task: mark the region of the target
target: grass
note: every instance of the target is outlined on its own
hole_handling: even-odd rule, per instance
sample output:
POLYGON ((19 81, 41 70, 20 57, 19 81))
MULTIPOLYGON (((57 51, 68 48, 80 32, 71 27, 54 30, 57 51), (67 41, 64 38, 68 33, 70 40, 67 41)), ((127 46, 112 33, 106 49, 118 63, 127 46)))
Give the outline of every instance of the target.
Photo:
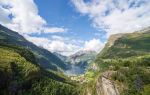
POLYGON ((38 72, 39 70, 40 69, 28 61, 23 57, 19 54, 11 50, 6 49, 4 48, 0 48, 0 53, 1 51, 0 58, 0 67, 1 69, 5 69, 9 71, 11 68, 11 63, 15 63, 19 68, 22 68, 22 73, 23 71, 25 76, 26 76, 30 74, 32 72, 38 72), (25 70, 24 68, 25 66, 25 70))

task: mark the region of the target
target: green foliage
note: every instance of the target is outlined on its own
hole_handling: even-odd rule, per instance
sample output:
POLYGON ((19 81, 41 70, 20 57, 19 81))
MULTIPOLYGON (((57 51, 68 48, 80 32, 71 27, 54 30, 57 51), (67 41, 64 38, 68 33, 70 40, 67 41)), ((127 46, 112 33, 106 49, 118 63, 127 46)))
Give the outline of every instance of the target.
POLYGON ((139 33, 141 32, 135 33, 125 34, 120 38, 119 38, 116 40, 115 41, 112 46, 111 46, 108 44, 112 42, 107 43, 103 50, 102 51, 98 56, 97 58, 123 58, 135 56, 144 55, 150 52, 150 32, 149 32, 150 30, 149 30, 145 32, 143 32, 139 33))
POLYGON ((28 60, 29 60, 33 63, 34 63, 36 62, 32 62, 36 60, 38 64, 42 67, 46 69, 49 69, 55 71, 59 71, 57 70, 61 69, 63 70, 67 68, 66 64, 56 56, 52 53, 47 50, 37 46, 32 43, 28 41, 22 36, 18 34, 18 33, 8 29, 5 27, 1 25, 0 26, 0 46, 6 46, 12 48, 22 56, 23 56, 28 60), (28 51, 26 50, 30 50, 34 53, 33 54, 28 51), (22 48, 19 48, 20 46, 24 48, 25 49, 19 50, 22 48), (36 58, 33 58, 34 56, 36 58), (32 58, 30 58, 31 56, 32 58))
POLYGON ((149 30, 145 32, 141 32, 125 34, 120 38, 115 40, 113 44, 113 45, 110 46, 111 42, 108 42, 105 47, 100 54, 99 53, 95 61, 99 67, 100 72, 104 72, 110 70, 115 71, 115 73, 113 73, 111 77, 112 79, 120 84, 123 84, 122 92, 121 90, 121 95, 149 95, 149 91, 150 91, 148 88, 150 84, 150 43, 150 32, 149 30))
POLYGON ((144 87, 144 91, 143 89, 142 95, 149 95, 150 93, 150 84, 145 86, 144 87))
POLYGON ((100 63, 99 60, 96 60, 97 64, 99 64, 100 71, 102 72, 108 70, 112 70, 117 72, 115 73, 113 73, 111 77, 114 80, 124 84, 124 88, 122 89, 124 89, 122 93, 124 94, 122 95, 141 95, 142 92, 145 86, 150 84, 150 67, 149 69, 150 65, 149 66, 150 62, 150 55, 146 55, 142 56, 126 58, 110 59, 101 59, 100 63))
POLYGON ((28 93, 32 94, 33 95, 78 95, 78 93, 73 86, 72 86, 68 84, 66 84, 59 82, 54 81, 46 77, 43 77, 41 80, 41 78, 36 80, 36 82, 35 80, 32 86, 32 87, 28 93))
POLYGON ((33 53, 28 50, 18 46, 6 46, 6 45, 0 47, 0 95, 78 95, 78 91, 74 85, 68 82, 62 77, 53 72, 47 71, 39 67, 34 59, 33 53), (30 63, 33 62, 35 63, 30 63))

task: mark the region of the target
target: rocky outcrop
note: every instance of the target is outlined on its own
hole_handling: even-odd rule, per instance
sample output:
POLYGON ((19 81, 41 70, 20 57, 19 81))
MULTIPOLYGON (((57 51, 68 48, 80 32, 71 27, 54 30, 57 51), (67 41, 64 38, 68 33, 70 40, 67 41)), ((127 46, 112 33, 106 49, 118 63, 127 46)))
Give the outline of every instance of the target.
POLYGON ((120 95, 116 85, 115 82, 110 79, 111 74, 115 72, 106 72, 101 76, 99 77, 97 81, 96 86, 97 95, 120 95))
POLYGON ((122 33, 118 34, 114 34, 109 37, 107 44, 108 47, 111 47, 117 39, 118 39, 124 35, 125 34, 122 33))

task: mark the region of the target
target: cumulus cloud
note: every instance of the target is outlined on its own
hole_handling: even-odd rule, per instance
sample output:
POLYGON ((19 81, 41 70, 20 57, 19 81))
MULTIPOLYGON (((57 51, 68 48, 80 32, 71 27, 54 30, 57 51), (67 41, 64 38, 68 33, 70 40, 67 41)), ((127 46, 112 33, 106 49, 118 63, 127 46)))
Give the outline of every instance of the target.
POLYGON ((64 43, 66 42, 55 40, 57 41, 53 41, 46 47, 50 50, 53 51, 58 52, 64 55, 69 55, 75 53, 80 47, 73 44, 68 43, 64 43))
POLYGON ((63 38, 58 36, 53 37, 53 39, 49 39, 44 37, 37 37, 29 36, 29 34, 36 33, 40 34, 41 33, 62 33, 67 32, 68 29, 67 28, 59 27, 48 27, 48 24, 45 19, 40 16, 39 13, 37 6, 34 1, 35 0, 0 0, 0 23, 5 26, 21 34, 28 40, 32 42, 38 46, 42 47, 49 50, 50 51, 57 51, 62 53, 66 53, 69 54, 78 48, 78 47, 72 44, 67 44, 69 43, 64 42, 63 38))
POLYGON ((26 35, 25 34, 25 38, 32 42, 38 46, 42 47, 52 52, 57 52, 62 54, 68 56, 77 52, 78 51, 82 50, 93 51, 99 52, 104 46, 104 42, 103 44, 99 39, 95 39, 95 38, 91 40, 83 42, 81 42, 85 45, 82 47, 72 42, 74 40, 68 39, 70 38, 66 38, 66 39, 60 36, 55 36, 57 35, 52 36, 52 39, 51 40, 43 37, 33 37, 26 35), (70 40, 70 42, 68 41, 70 40))
POLYGON ((55 27, 46 27, 48 26, 47 23, 44 18, 43 18, 38 14, 38 12, 39 14, 38 9, 35 3, 34 4, 34 0, 1 0, 0 3, 0 13, 1 11, 0 18, 0 23, 20 33, 30 34, 33 33, 39 33, 43 32, 46 33, 50 33, 65 32, 66 30, 66 29, 55 27))
MULTIPOLYGON (((41 37, 37 37, 29 36, 29 34, 36 33, 63 33, 67 31, 68 31, 68 29, 61 27, 48 27, 48 24, 45 19, 40 16, 39 13, 38 9, 34 1, 35 0, 0 0, 0 23, 9 28, 16 31, 21 34, 28 40, 32 42, 38 46, 40 46, 50 51, 54 52, 58 52, 65 55, 69 55, 74 53, 78 51, 79 50, 83 50, 81 49, 88 50, 99 51, 103 47, 103 43, 99 40, 97 39, 93 39, 89 41, 85 41, 78 39, 72 39, 68 37, 63 37, 55 35, 52 36, 50 40, 50 38, 41 37), (81 46, 84 45, 83 47, 81 46)), ((87 5, 86 7, 84 4, 84 2, 82 2, 84 7, 83 12, 88 13, 87 5)), ((96 10, 94 14, 98 13, 97 12, 96 10)), ((92 15, 91 16, 92 18, 92 15)))
POLYGON ((86 41, 84 45, 83 50, 94 51, 98 52, 104 47, 104 43, 103 43, 98 39, 93 39, 89 41, 86 41))
POLYGON ((2 7, 1 5, 0 8, 0 21, 2 21, 4 23, 9 23, 10 21, 9 16, 8 18, 9 14, 9 11, 3 8, 2 7))
POLYGON ((108 36, 112 34, 128 32, 132 32, 139 29, 150 26, 150 1, 148 0, 92 0, 88 2, 86 2, 83 0, 72 0, 72 2, 75 6, 75 7, 80 13, 84 15, 88 15, 91 20, 92 20, 93 24, 93 26, 99 30, 103 29, 107 32, 108 36))
POLYGON ((50 43, 50 40, 46 38, 42 37, 34 37, 26 35, 23 36, 29 41, 33 43, 38 46, 45 47, 46 47, 46 45, 50 43))
POLYGON ((65 42, 63 38, 61 38, 61 41, 59 36, 54 36, 54 39, 51 40, 43 37, 33 37, 26 35, 25 34, 25 38, 32 42, 38 46, 42 47, 52 52, 57 52, 62 54, 65 55, 69 56, 70 55, 78 51, 81 47, 74 44, 69 43, 65 42))

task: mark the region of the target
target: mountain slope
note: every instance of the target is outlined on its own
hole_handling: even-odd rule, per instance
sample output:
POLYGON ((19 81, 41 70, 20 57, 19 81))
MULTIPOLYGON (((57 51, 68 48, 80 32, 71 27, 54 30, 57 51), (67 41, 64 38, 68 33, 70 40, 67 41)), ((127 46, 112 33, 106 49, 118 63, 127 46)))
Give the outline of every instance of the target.
MULTIPOLYGON (((104 77, 109 81, 110 81, 115 85, 115 89, 113 91, 111 87, 107 88, 107 92, 109 90, 111 92, 108 92, 103 95, 112 95, 111 93, 112 93, 116 90, 120 92, 119 93, 114 95, 148 95, 148 94, 150 91, 150 89, 148 88, 150 84, 150 42, 150 28, 148 28, 143 30, 134 32, 135 33, 120 34, 114 35, 110 37, 107 43, 102 51, 98 54, 96 59, 95 62, 99 68, 100 75, 99 75, 98 79, 94 79, 97 81, 96 87, 96 91, 99 93, 101 93, 106 92, 106 88, 104 87, 108 86, 102 81, 104 77), (107 77, 105 77, 104 76, 107 72, 107 77), (113 41, 112 39, 113 37, 113 41)), ((108 83, 108 85, 112 85, 110 84, 108 83)))
POLYGON ((65 63, 69 65, 68 71, 67 69, 65 73, 68 75, 76 75, 83 74, 88 68, 91 62, 94 61, 97 53, 94 51, 79 51, 74 54, 67 57, 62 56, 58 56, 63 60, 65 61, 63 62, 67 62, 65 63))
POLYGON ((146 53, 150 52, 150 28, 147 28, 147 29, 139 31, 139 32, 130 33, 126 34, 119 34, 113 35, 109 38, 108 42, 105 46, 104 48, 99 55, 99 57, 106 58, 116 58, 121 57, 121 58, 141 55, 148 54, 146 53))
POLYGON ((59 58, 64 62, 66 62, 66 61, 68 57, 60 54, 56 52, 53 52, 53 54, 57 56, 59 58))
POLYGON ((65 77, 58 75, 52 72, 49 72, 43 69, 38 65, 32 52, 22 47, 19 46, 7 45, 3 46, 0 46, 0 95, 77 95, 78 92, 75 90, 75 86, 67 81, 65 77))
POLYGON ((56 67, 58 67, 62 69, 66 69, 67 67, 65 63, 64 65, 64 62, 56 56, 47 50, 42 48, 38 47, 32 43, 26 40, 24 37, 13 31, 12 31, 1 25, 0 26, 0 45, 8 45, 8 44, 21 46, 30 50, 33 51, 34 54, 36 59, 39 64, 40 65, 46 69, 56 70, 55 71, 59 68, 56 67))
POLYGON ((94 60, 97 53, 94 51, 87 51, 83 50, 85 51, 79 51, 74 54, 70 56, 69 55, 68 61, 70 61, 72 65, 73 64, 79 64, 79 62, 83 62, 86 61, 87 63, 87 64, 94 60))

